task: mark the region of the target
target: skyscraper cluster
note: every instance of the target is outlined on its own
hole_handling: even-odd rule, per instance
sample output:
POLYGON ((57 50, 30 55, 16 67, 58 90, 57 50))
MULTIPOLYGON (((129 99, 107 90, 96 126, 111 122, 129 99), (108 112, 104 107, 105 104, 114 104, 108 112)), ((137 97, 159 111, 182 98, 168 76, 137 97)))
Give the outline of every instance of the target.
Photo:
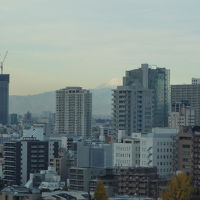
POLYGON ((111 110, 112 119, 98 119, 92 118, 92 92, 81 87, 67 87, 56 91, 56 113, 47 114, 43 117, 35 118, 29 111, 20 120, 16 114, 12 114, 9 126, 5 135, 4 130, 8 124, 8 116, 9 74, 0 74, 0 122, 2 126, 0 138, 0 179, 10 186, 2 191, 1 195, 25 196, 28 194, 32 197, 37 194, 39 200, 43 191, 50 193, 43 199, 58 198, 64 194, 56 193, 58 189, 62 191, 64 185, 71 191, 93 193, 99 181, 104 182, 108 196, 127 195, 151 200, 157 198, 172 176, 181 171, 192 177, 192 183, 195 189, 200 191, 200 161, 199 157, 200 149, 200 79, 193 78, 191 84, 177 85, 170 85, 170 73, 168 69, 147 64, 142 64, 140 68, 134 69, 126 72, 123 78, 123 83, 112 90, 111 110), (15 125, 20 122, 21 127, 15 125))
POLYGON ((123 85, 118 87, 113 92, 113 124, 116 134, 118 130, 125 130, 126 134, 129 135, 134 132, 146 132, 150 131, 154 127, 168 127, 168 115, 170 111, 170 70, 163 68, 152 68, 147 64, 142 64, 141 68, 127 71, 125 77, 123 77, 123 85))

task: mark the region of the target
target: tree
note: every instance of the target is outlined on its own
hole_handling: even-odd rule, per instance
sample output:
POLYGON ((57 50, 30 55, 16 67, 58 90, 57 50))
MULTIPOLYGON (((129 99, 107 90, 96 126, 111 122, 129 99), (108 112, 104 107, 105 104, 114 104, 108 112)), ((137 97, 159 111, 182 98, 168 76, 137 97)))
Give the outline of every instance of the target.
POLYGON ((95 200, 107 200, 108 199, 104 185, 103 181, 99 181, 97 184, 94 196, 95 200))
POLYGON ((193 192, 193 188, 191 184, 191 177, 190 177, 183 173, 181 173, 176 176, 173 177, 169 183, 168 187, 167 187, 166 191, 161 194, 161 199, 164 200, 188 200, 190 199, 193 192))

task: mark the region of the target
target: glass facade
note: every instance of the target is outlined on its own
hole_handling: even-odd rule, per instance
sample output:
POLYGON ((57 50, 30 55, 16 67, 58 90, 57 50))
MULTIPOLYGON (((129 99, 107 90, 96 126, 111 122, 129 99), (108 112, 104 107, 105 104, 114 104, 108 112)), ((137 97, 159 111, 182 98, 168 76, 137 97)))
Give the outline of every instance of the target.
POLYGON ((8 104, 9 98, 9 74, 0 74, 0 124, 6 125, 7 123, 8 125, 8 112, 9 108, 8 104))
POLYGON ((141 86, 145 88, 151 89, 153 90, 154 98, 153 96, 154 101, 153 102, 154 106, 153 111, 153 127, 167 127, 168 125, 168 115, 170 111, 170 100, 171 96, 170 91, 170 70, 169 70, 165 68, 149 68, 149 64, 142 64, 141 68, 129 71, 126 72, 126 76, 123 79, 123 85, 126 86, 141 86))

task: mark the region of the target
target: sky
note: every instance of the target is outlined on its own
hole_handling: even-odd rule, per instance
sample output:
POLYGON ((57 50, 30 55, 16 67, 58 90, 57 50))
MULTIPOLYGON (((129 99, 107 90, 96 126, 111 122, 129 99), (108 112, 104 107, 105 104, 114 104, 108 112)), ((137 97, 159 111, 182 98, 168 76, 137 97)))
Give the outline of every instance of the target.
POLYGON ((171 83, 175 84, 190 83, 192 77, 200 77, 200 14, 199 10, 200 4, 200 0, 89 0, 0 0, 0 52, 2 56, 8 49, 8 55, 4 64, 4 73, 10 73, 11 77, 10 86, 10 94, 15 95, 26 95, 59 89, 68 86, 81 86, 88 89, 95 88, 105 83, 118 84, 126 71, 140 67, 141 63, 147 63, 161 67, 165 67, 171 70, 171 83))

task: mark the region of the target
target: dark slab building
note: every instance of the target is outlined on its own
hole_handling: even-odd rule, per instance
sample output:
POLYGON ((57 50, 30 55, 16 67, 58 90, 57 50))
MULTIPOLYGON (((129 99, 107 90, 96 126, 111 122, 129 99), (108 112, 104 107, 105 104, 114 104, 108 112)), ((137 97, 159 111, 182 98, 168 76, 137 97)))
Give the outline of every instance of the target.
POLYGON ((0 124, 6 125, 7 123, 8 125, 8 116, 9 104, 8 106, 9 98, 9 74, 0 74, 0 124))

